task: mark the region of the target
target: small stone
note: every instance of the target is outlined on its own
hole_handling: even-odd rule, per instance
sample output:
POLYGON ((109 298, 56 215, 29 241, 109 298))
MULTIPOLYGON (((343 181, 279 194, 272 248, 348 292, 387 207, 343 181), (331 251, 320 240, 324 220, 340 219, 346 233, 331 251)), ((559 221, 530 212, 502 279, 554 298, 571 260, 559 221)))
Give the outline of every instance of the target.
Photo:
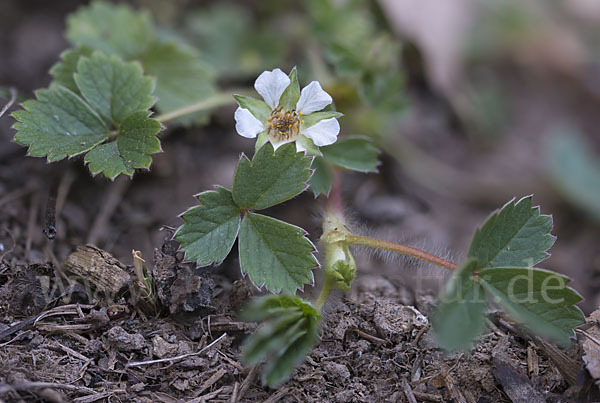
POLYGON ((131 334, 127 333, 124 329, 119 326, 115 326, 106 332, 105 334, 108 340, 109 344, 113 345, 118 351, 122 351, 129 352, 133 351, 140 350, 146 346, 145 338, 139 333, 131 334))
POLYGON ((169 357, 173 356, 177 353, 178 345, 176 344, 169 343, 160 336, 156 335, 152 340, 153 349, 154 355, 160 358, 169 357))
POLYGON ((345 380, 350 378, 350 372, 346 366, 346 365, 341 364, 329 361, 324 364, 324 368, 327 372, 330 377, 336 382, 341 383, 345 380))

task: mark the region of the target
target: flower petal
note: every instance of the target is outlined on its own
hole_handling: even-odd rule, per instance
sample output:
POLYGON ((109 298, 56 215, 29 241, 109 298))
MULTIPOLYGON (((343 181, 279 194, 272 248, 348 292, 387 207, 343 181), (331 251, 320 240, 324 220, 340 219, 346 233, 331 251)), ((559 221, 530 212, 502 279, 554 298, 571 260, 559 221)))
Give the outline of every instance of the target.
POLYGON ((267 104, 274 110, 277 106, 281 96, 290 83, 290 79, 284 72, 277 68, 272 71, 264 71, 257 79, 254 86, 256 90, 264 99, 267 104))
POLYGON ((332 103, 332 97, 326 92, 322 88, 319 82, 313 81, 302 89, 299 100, 296 106, 296 111, 305 114, 309 114, 313 112, 322 110, 323 108, 332 103))
POLYGON ((290 139, 278 141, 273 139, 274 138, 269 138, 269 140, 271 143, 274 149, 275 150, 281 146, 288 143, 295 141, 294 139, 290 139))
POLYGON ((257 134, 265 130, 264 126, 249 110, 244 108, 238 107, 235 112, 234 117, 236 121, 236 131, 242 136, 248 138, 255 138, 257 134))
POLYGON ((335 143, 340 130, 339 124, 336 118, 328 118, 330 119, 325 119, 318 122, 312 126, 302 131, 301 134, 313 140, 314 144, 318 146, 324 146, 329 145, 335 143))

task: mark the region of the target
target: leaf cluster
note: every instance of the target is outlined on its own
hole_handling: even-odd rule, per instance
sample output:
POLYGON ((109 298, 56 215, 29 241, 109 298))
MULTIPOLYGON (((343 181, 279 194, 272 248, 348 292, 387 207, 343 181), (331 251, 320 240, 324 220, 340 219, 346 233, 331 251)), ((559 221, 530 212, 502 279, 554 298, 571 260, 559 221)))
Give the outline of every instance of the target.
POLYGON ((319 335, 319 323, 322 317, 313 306, 300 298, 288 296, 276 296, 270 295, 255 300, 246 307, 240 314, 243 319, 249 321, 264 321, 262 327, 246 341, 243 348, 243 360, 250 365, 256 364, 266 359, 267 361, 262 373, 262 383, 276 388, 288 379, 295 367, 299 365, 317 342, 319 335))
MULTIPOLYGON (((149 13, 143 10, 137 11, 124 4, 116 4, 97 0, 68 16, 66 37, 73 45, 101 51, 109 55, 115 55, 127 61, 137 61, 143 66, 144 72, 156 78, 155 94, 158 98, 157 109, 162 113, 167 113, 184 106, 203 101, 216 92, 214 71, 202 59, 196 50, 180 41, 163 40, 149 13)), ((204 111, 179 119, 179 123, 205 123, 209 117, 204 111)), ((63 55, 63 59, 67 65, 61 68, 68 68, 67 56, 63 55)))
POLYGON ((306 190, 311 173, 310 168, 311 158, 296 152, 295 144, 289 142, 276 150, 268 143, 257 151, 252 160, 242 155, 236 170, 232 191, 219 187, 215 190, 201 193, 196 196, 201 204, 191 208, 181 215, 184 223, 176 232, 175 237, 180 243, 186 259, 195 261, 202 266, 221 262, 230 252, 237 237, 241 269, 258 288, 264 286, 271 292, 293 294, 305 284, 313 282, 312 269, 319 266, 314 254, 316 250, 303 229, 252 211, 265 209, 290 199, 306 190))
POLYGON ((29 146, 28 154, 37 157, 45 157, 51 162, 86 153, 84 160, 93 174, 102 173, 111 180, 120 174, 132 175, 135 168, 147 168, 151 163, 150 155, 160 151, 160 143, 156 135, 161 129, 161 123, 151 118, 149 109, 156 102, 153 95, 154 83, 150 77, 144 76, 140 65, 134 62, 124 62, 116 56, 108 56, 100 52, 93 52, 88 48, 81 48, 64 53, 64 62, 53 68, 54 82, 50 88, 37 91, 35 100, 24 101, 22 110, 14 112, 16 134, 15 139, 18 143, 29 146))
POLYGON ((573 328, 584 323, 583 313, 575 304, 581 300, 581 296, 568 286, 569 278, 550 271, 532 267, 549 257, 547 251, 554 243, 555 237, 551 235, 552 217, 539 213, 539 208, 531 206, 531 197, 525 197, 517 202, 511 201, 489 217, 482 227, 476 231, 470 246, 466 262, 455 272, 447 285, 441 298, 441 303, 433 318, 433 326, 441 346, 448 351, 462 350, 471 347, 474 339, 486 330, 485 312, 490 298, 515 320, 531 332, 566 346, 574 334, 573 328))

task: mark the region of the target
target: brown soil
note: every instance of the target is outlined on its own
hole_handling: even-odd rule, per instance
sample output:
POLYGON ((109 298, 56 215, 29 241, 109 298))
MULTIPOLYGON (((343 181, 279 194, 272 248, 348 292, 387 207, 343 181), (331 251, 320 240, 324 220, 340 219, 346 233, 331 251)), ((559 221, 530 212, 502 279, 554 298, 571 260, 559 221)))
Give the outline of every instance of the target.
MULTIPOLYGON (((385 255, 357 252, 360 274, 350 293, 335 295, 327 305, 320 344, 281 389, 273 390, 260 385, 260 368, 247 368, 239 360, 240 345, 256 326, 238 321, 235 311, 256 291, 240 278, 235 252, 221 266, 199 269, 181 262, 169 230, 182 224, 176 216, 195 202, 192 195, 218 184, 229 186, 240 151, 251 152, 253 145, 233 133, 231 109, 219 110, 208 127, 171 130, 161 135, 165 152, 155 158, 151 170, 112 182, 90 176, 80 159, 47 165, 43 160, 25 157, 25 150, 12 142, 11 117, 0 118, 0 401, 96 402, 256 401, 407 402, 562 402, 595 400, 595 390, 582 366, 579 341, 566 353, 522 333, 498 314, 491 314, 490 331, 471 352, 446 357, 437 347, 427 320, 435 304, 434 294, 446 277, 439 270, 385 255), (119 268, 131 274, 131 249, 140 250, 150 270, 167 281, 159 291, 171 304, 157 314, 152 308, 132 305, 127 286, 118 294, 102 292, 98 284, 73 277, 64 264, 71 252, 89 243, 114 256, 119 268), (49 209, 56 202, 56 237, 49 241, 42 232, 47 226, 49 209), (188 277, 168 281, 169 273, 188 277), (141 362, 160 359, 164 361, 150 364, 141 362)), ((447 252, 465 250, 473 230, 491 210, 514 195, 515 190, 494 182, 488 189, 470 188, 459 196, 433 192, 429 185, 422 186, 390 157, 384 156, 379 176, 345 175, 344 195, 355 226, 377 237, 405 241, 459 261, 460 254, 447 252)), ((25 92, 48 84, 46 71, 66 44, 62 38, 64 16, 80 2, 9 2, 4 3, 0 33, 0 84, 8 83, 25 92), (43 47, 36 38, 46 37, 43 47)), ((447 134, 414 141, 433 153, 444 150, 438 158, 467 172, 491 173, 508 162, 500 157, 466 158, 466 140, 451 129, 444 110, 415 99, 416 120, 426 114, 431 120, 402 128, 409 137, 428 131, 447 134)), ((536 189, 555 211, 563 213, 556 230, 566 243, 549 266, 569 267, 570 258, 589 254, 589 242, 599 231, 543 190, 536 189)), ((305 228, 316 242, 319 235, 319 202, 306 194, 268 212, 305 228)), ((571 274, 594 308, 597 283, 591 282, 588 266, 578 263, 571 274)), ((550 101, 558 98, 517 83, 526 100, 532 94, 550 101)), ((505 148, 523 149, 523 144, 510 137, 505 148)))

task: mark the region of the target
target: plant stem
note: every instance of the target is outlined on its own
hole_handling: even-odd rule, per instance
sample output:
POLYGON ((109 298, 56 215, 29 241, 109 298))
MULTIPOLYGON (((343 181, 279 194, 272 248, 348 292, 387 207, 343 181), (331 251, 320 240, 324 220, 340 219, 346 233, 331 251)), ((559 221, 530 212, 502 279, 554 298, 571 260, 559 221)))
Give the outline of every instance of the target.
POLYGON ((326 274, 325 282, 317 299, 315 305, 318 311, 321 312, 330 295, 333 290, 335 283, 335 279, 330 276, 326 274))
POLYGON ((356 245, 365 246, 378 249, 386 250, 420 259, 426 261, 435 265, 443 267, 449 270, 455 270, 458 266, 454 263, 421 250, 403 244, 399 244, 367 237, 349 234, 345 238, 347 243, 351 245, 356 245))
POLYGON ((176 119, 186 115, 215 108, 222 106, 235 104, 235 100, 233 97, 233 92, 224 92, 218 93, 200 102, 183 107, 164 114, 158 115, 155 119, 160 122, 164 122, 176 119))

